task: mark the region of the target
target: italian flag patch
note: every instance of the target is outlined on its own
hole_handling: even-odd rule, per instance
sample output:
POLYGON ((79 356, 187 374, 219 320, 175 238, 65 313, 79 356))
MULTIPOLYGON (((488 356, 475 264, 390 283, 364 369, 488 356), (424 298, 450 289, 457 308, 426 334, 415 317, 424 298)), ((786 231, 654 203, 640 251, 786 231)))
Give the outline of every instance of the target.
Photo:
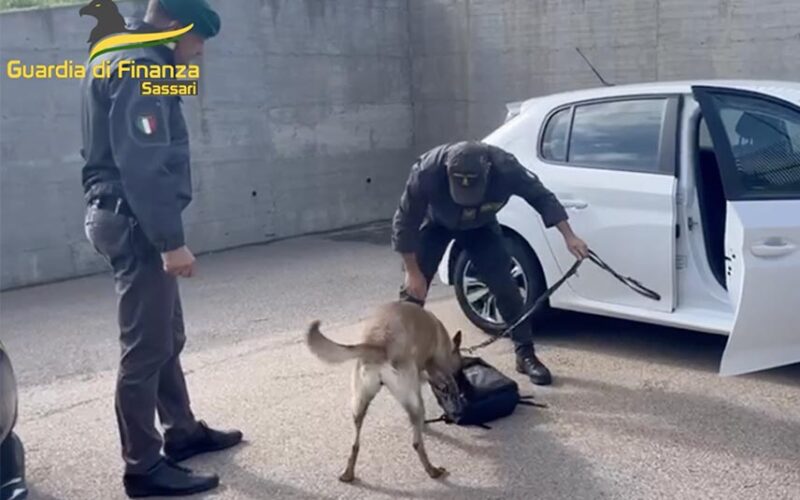
POLYGON ((136 125, 139 130, 146 135, 151 135, 155 133, 157 128, 157 118, 153 115, 141 115, 136 118, 136 125))

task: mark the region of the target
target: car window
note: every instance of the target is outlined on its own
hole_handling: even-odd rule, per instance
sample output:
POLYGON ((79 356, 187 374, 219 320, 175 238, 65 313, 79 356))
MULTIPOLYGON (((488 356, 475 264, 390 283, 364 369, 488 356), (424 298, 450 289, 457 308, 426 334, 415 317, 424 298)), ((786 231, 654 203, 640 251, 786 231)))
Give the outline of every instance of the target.
POLYGON ((713 150, 713 143, 706 122, 705 117, 701 116, 699 124, 698 147, 700 149, 708 149, 713 150))
POLYGON ((548 121, 543 136, 542 141, 541 152, 544 159, 556 161, 566 161, 567 147, 567 136, 571 114, 571 109, 567 108, 556 112, 548 121))
POLYGON ((737 176, 743 190, 751 195, 766 194, 789 194, 800 195, 800 113, 792 109, 773 102, 747 96, 728 94, 714 96, 721 120, 733 153, 737 176))
POLYGON ((660 168, 660 148, 662 125, 666 111, 667 99, 640 99, 580 105, 576 107, 568 151, 568 163, 582 166, 648 172, 658 172, 660 168))

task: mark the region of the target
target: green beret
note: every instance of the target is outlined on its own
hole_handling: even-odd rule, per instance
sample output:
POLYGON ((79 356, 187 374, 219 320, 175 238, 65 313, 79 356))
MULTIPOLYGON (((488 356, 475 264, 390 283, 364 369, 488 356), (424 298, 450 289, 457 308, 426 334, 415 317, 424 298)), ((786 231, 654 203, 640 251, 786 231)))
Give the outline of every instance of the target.
POLYGON ((220 27, 220 17, 211 7, 206 0, 159 0, 161 6, 170 17, 187 25, 194 23, 192 31, 205 38, 210 38, 218 34, 220 27))

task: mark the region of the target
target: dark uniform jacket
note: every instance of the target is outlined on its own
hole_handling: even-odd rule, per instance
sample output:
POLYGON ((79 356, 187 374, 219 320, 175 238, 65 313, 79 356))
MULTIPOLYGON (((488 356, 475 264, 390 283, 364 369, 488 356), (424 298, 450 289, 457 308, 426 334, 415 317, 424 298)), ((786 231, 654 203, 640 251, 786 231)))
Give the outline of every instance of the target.
POLYGON ((496 215, 513 194, 525 199, 541 216, 546 227, 551 227, 568 218, 566 211, 554 195, 540 181, 536 175, 521 165, 513 155, 497 147, 488 145, 491 167, 484 201, 478 207, 462 207, 454 202, 450 193, 445 161, 451 144, 444 144, 424 153, 413 166, 393 220, 392 245, 395 251, 402 253, 416 253, 421 225, 434 223, 452 230, 468 230, 497 222, 496 215))
MULTIPOLYGON (((116 196, 124 199, 147 237, 161 253, 184 246, 182 212, 192 199, 188 132, 182 112, 180 98, 175 96, 142 96, 139 89, 140 80, 129 76, 118 78, 117 66, 121 60, 133 60, 137 64, 174 64, 173 51, 164 45, 110 52, 98 57, 87 67, 87 75, 82 83, 82 123, 83 143, 82 154, 86 162, 81 175, 87 201, 99 196, 116 196), (92 68, 105 62, 110 62, 111 78, 94 78, 92 68)), ((147 24, 141 23, 135 27, 148 29, 147 24)))

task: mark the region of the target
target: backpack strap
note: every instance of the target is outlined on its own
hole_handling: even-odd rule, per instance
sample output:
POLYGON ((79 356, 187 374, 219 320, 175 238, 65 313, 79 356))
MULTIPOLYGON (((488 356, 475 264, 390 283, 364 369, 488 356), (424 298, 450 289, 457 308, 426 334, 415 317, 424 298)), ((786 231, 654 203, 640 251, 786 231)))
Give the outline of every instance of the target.
POLYGON ((519 397, 518 405, 522 405, 536 407, 544 408, 548 408, 548 405, 532 401, 535 397, 532 395, 523 395, 519 397))
POLYGON ((443 422, 449 424, 453 421, 449 418, 448 418, 446 414, 442 414, 441 416, 434 419, 428 419, 423 422, 426 424, 432 423, 443 422))
MULTIPOLYGON (((424 421, 427 424, 432 423, 443 422, 447 424, 451 424, 455 422, 445 414, 441 415, 441 416, 434 419, 428 419, 424 421)), ((491 427, 485 424, 481 423, 474 424, 470 424, 487 430, 491 430, 491 427)))
POLYGON ((521 405, 527 406, 544 408, 548 408, 548 405, 541 403, 534 402, 530 401, 519 401, 518 404, 521 405))

